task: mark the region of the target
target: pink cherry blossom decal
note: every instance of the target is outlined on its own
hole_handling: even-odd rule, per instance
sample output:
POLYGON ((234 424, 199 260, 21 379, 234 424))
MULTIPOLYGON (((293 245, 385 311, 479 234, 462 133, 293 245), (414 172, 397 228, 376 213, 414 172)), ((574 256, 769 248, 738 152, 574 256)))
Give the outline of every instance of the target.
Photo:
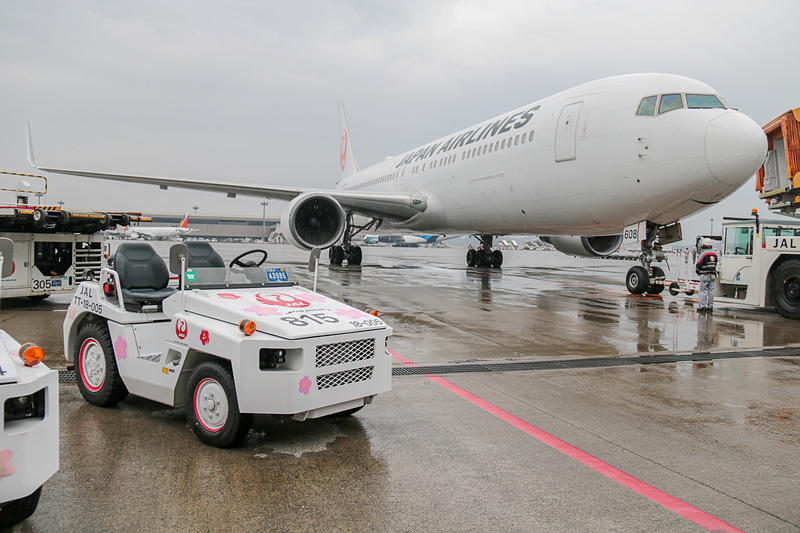
POLYGON ((75 307, 74 305, 70 304, 68 308, 68 316, 70 319, 74 319, 75 317, 76 312, 75 307))
POLYGON ((116 357, 119 360, 127 358, 127 343, 124 338, 119 334, 116 340, 113 345, 116 357))
POLYGON ((0 478, 10 475, 14 472, 15 468, 15 464, 11 461, 12 455, 12 451, 9 449, 0 450, 0 478))
POLYGON ((282 315, 283 312, 274 308, 270 307, 266 307, 257 305, 253 305, 244 309, 244 311, 248 312, 252 312, 260 316, 282 315))
POLYGON ((349 318, 356 319, 360 318, 366 313, 353 309, 338 309, 334 312, 338 315, 345 316, 349 318))
POLYGON ((323 296, 312 293, 304 293, 302 294, 298 294, 297 297, 309 302, 326 302, 327 298, 323 296))
POLYGON ((312 383, 309 377, 309 376, 306 375, 300 380, 299 385, 299 392, 303 393, 304 394, 309 394, 312 383))
POLYGON ((202 330, 200 334, 200 340, 203 345, 209 344, 210 340, 210 336, 208 331, 206 330, 202 330))

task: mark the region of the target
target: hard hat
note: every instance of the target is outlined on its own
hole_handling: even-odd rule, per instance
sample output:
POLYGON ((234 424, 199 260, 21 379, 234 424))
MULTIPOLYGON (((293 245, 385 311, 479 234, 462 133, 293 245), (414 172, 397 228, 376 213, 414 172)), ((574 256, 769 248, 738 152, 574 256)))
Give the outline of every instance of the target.
POLYGON ((712 248, 713 244, 712 240, 709 238, 704 238, 702 242, 702 247, 705 248, 712 248))

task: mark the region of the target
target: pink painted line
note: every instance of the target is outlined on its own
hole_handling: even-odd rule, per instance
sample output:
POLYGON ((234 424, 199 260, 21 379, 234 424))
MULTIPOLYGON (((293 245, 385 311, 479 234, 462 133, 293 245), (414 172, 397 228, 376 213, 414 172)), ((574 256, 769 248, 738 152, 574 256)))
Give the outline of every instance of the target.
MULTIPOLYGON (((550 447, 572 458, 602 475, 618 483, 709 531, 718 532, 742 532, 738 529, 701 510, 642 481, 569 444, 471 393, 436 375, 426 375, 427 378, 471 403, 540 441, 550 447)), ((415 367, 420 366, 390 349, 389 353, 402 365, 415 367)))

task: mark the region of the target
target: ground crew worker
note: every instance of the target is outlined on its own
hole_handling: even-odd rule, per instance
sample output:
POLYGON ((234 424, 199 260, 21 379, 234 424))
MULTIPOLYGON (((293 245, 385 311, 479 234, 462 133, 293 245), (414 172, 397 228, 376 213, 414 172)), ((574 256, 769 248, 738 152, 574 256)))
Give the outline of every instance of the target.
POLYGON ((699 304, 698 311, 702 313, 710 313, 713 311, 714 293, 714 288, 718 259, 717 254, 711 249, 713 244, 711 239, 703 238, 701 246, 702 253, 696 263, 696 273, 700 276, 699 295, 699 304))

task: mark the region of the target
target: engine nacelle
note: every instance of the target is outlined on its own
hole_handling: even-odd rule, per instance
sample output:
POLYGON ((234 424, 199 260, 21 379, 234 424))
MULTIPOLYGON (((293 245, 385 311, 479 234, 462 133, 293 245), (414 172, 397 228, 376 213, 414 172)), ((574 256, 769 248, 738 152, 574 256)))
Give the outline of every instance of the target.
POLYGON ((326 248, 335 244, 343 235, 346 225, 346 215, 339 202, 329 195, 322 193, 311 192, 300 195, 290 202, 282 213, 281 222, 284 237, 295 246, 309 251, 315 247, 326 248))
POLYGON ((580 237, 581 236, 558 236, 540 237, 542 241, 550 244, 558 250, 563 253, 576 256, 595 257, 600 257, 607 256, 615 252, 619 248, 623 240, 623 235, 612 235, 610 236, 580 237))

